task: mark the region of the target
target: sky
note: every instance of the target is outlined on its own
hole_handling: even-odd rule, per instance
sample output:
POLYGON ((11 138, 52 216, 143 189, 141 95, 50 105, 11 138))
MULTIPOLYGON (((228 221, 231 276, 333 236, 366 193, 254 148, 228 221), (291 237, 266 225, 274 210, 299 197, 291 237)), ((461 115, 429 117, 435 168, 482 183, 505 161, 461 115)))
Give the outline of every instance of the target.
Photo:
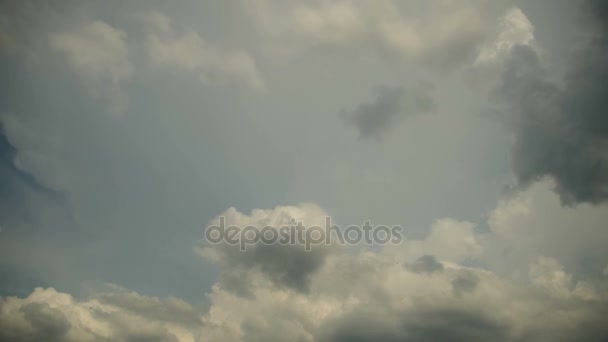
POLYGON ((348 0, 120 1, 1 1, 0 7, 0 341, 505 341, 607 341, 608 287, 608 104, 605 80, 608 76, 608 6, 601 0, 436 0, 348 0), (341 227, 365 224, 404 227, 404 239, 400 243, 315 246, 309 252, 301 245, 254 245, 247 251, 205 240, 205 228, 222 218, 234 226, 279 226, 297 220, 309 227, 330 220, 341 227))

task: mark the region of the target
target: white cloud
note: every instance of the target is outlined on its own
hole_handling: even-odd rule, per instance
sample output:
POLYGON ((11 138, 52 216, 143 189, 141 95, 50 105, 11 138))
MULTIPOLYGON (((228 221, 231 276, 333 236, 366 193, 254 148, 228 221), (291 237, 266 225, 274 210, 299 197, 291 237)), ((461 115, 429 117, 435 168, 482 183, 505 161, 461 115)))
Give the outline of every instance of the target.
POLYGON ((482 251, 482 246, 479 238, 474 232, 475 225, 468 222, 462 222, 451 219, 442 219, 433 224, 430 228, 429 236, 423 240, 418 240, 406 241, 406 247, 405 249, 410 257, 418 257, 425 254, 430 254, 444 260, 459 262, 479 256, 482 251))
MULTIPOLYGON (((4 333, 31 336, 52 333, 67 340, 147 338, 161 340, 193 341, 200 336, 209 341, 338 341, 349 339, 425 341, 447 336, 456 340, 479 341, 491 339, 508 341, 569 340, 580 337, 608 337, 602 319, 606 313, 606 298, 600 292, 608 284, 597 276, 602 273, 573 276, 576 269, 559 260, 577 256, 554 249, 541 249, 536 253, 524 248, 514 251, 525 260, 524 279, 510 279, 493 270, 502 268, 516 268, 520 265, 496 247, 501 245, 524 246, 540 232, 546 236, 553 222, 539 221, 531 225, 525 221, 536 215, 547 216, 545 210, 554 207, 558 201, 549 184, 541 183, 538 187, 499 204, 490 217, 491 232, 477 233, 473 224, 449 219, 438 220, 424 240, 407 240, 404 245, 377 251, 345 249, 325 253, 321 248, 306 253, 297 246, 258 246, 244 253, 222 244, 202 247, 201 254, 211 257, 221 276, 208 295, 210 306, 205 313, 178 299, 172 298, 164 300, 144 296, 115 287, 82 302, 51 289, 38 289, 26 299, 7 298, 2 305, 0 320, 4 333), (437 267, 431 272, 422 272, 409 266, 422 255, 431 255, 437 267), (466 262, 492 260, 491 255, 500 256, 484 268, 464 266, 466 262), (512 234, 522 230, 529 234, 512 234)), ((314 204, 303 204, 299 206, 284 206, 242 214, 232 207, 223 213, 226 225, 278 226, 292 223, 291 218, 308 226, 324 224, 326 213, 314 204)), ((555 219, 563 221, 586 214, 594 208, 565 208, 555 219)), ((600 236, 602 232, 582 227, 583 234, 600 236)), ((583 253, 588 247, 573 240, 577 253, 583 253)), ((219 216, 210 223, 219 224, 219 216)))
POLYGON ((80 301, 68 294, 59 292, 52 288, 38 288, 25 298, 10 297, 0 298, 0 339, 15 341, 45 340, 60 341, 132 341, 136 340, 157 341, 196 341, 201 327, 200 313, 192 306, 174 298, 163 300, 153 297, 145 297, 133 292, 127 292, 115 286, 111 286, 107 292, 100 293, 86 300, 80 301))
POLYGON ((447 1, 431 3, 417 1, 406 3, 384 0, 371 3, 352 1, 314 1, 310 3, 281 3, 263 0, 243 3, 245 7, 255 20, 262 32, 276 39, 280 42, 295 47, 320 45, 337 46, 362 45, 374 48, 380 47, 381 52, 396 55, 400 59, 415 60, 433 68, 451 69, 474 55, 478 45, 482 42, 494 19, 495 5, 481 4, 474 1, 460 2, 447 1))
POLYGON ((230 51, 214 45, 203 38, 195 31, 191 29, 176 30, 169 17, 157 12, 152 12, 144 16, 144 21, 148 24, 150 31, 145 42, 145 49, 148 58, 153 65, 159 67, 169 67, 189 72, 195 72, 203 83, 213 85, 218 84, 222 85, 235 83, 244 85, 258 91, 264 90, 265 86, 254 61, 250 55, 243 51, 230 51))
POLYGON ((506 12, 500 19, 500 23, 497 29, 498 33, 492 42, 485 45, 481 50, 473 65, 479 65, 491 63, 503 62, 505 58, 509 55, 511 48, 516 45, 525 45, 535 47, 536 45, 534 34, 534 27, 522 10, 517 7, 513 7, 506 12))
POLYGON ((270 283, 258 283, 249 285, 252 296, 242 297, 219 286, 215 287, 210 295, 211 307, 204 319, 203 335, 214 341, 252 341, 275 340, 304 341, 340 341, 348 338, 370 340, 431 340, 437 336, 449 336, 456 340, 481 341, 491 337, 501 340, 538 340, 531 336, 549 326, 554 327, 550 332, 544 331, 541 337, 548 340, 582 335, 577 326, 588 324, 589 333, 602 334, 601 322, 594 305, 585 306, 593 297, 577 295, 570 285, 571 276, 561 270, 543 269, 533 264, 534 287, 518 286, 482 269, 468 268, 449 263, 444 270, 429 274, 412 272, 386 254, 369 252, 354 255, 350 254, 329 256, 323 268, 313 276, 309 294, 279 288, 270 283), (460 289, 455 289, 462 281, 464 274, 475 281, 460 289), (536 291, 536 286, 551 290, 548 296, 536 291), (551 311, 552 306, 562 306, 561 311, 551 311))
POLYGON ((500 81, 506 67, 507 63, 511 57, 512 48, 522 46, 529 48, 539 57, 541 62, 544 62, 544 55, 542 46, 535 36, 535 27, 520 7, 511 7, 504 12, 497 20, 498 24, 490 28, 485 40, 478 50, 476 55, 471 64, 466 68, 468 80, 472 82, 471 85, 483 92, 494 89, 500 81))
MULTIPOLYGON (((502 203, 493 211, 489 222, 493 230, 489 233, 475 232, 474 224, 447 219, 439 220, 425 239, 405 241, 404 245, 376 252, 366 251, 327 254, 321 266, 310 272, 308 291, 304 292, 284 286, 271 275, 252 269, 247 277, 240 278, 247 291, 234 291, 234 284, 217 283, 210 295, 211 308, 204 318, 203 334, 213 341, 261 341, 265 340, 338 341, 349 338, 375 340, 432 340, 438 336, 475 341, 492 337, 499 340, 567 340, 576 336, 607 336, 599 317, 606 312, 604 298, 598 294, 598 288, 607 285, 594 274, 574 276, 555 257, 577 257, 557 253, 558 249, 533 251, 525 249, 513 251, 526 261, 524 279, 510 279, 493 272, 493 268, 516 268, 520 265, 509 256, 503 258, 502 249, 493 250, 499 244, 526 245, 528 236, 547 235, 552 223, 539 221, 534 225, 513 221, 513 217, 545 216, 544 207, 561 208, 549 184, 542 184, 522 195, 530 200, 523 202, 516 197, 502 203), (407 266, 422 255, 436 256, 441 265, 432 272, 420 272, 407 266), (485 268, 465 267, 461 262, 484 261, 490 255, 499 256, 485 268), (505 234, 509 230, 529 232, 518 236, 505 234)), ((289 213, 303 217, 303 208, 280 207, 274 210, 255 210, 250 217, 230 209, 226 214, 234 224, 288 223, 289 213)), ((558 215, 560 219, 588 214, 589 208, 563 208, 564 212, 558 215)), ((232 271, 236 263, 226 263, 226 254, 220 253, 216 263, 222 272, 232 271)), ((586 245, 574 242, 578 253, 584 252, 586 245)), ((302 257, 315 258, 313 252, 302 257)), ((601 231, 595 231, 593 236, 601 235, 601 231)))
POLYGON ((608 220, 608 212, 605 205, 580 204, 574 207, 561 205, 559 197, 554 191, 555 183, 549 179, 545 179, 535 184, 528 190, 503 200, 498 205, 491 213, 488 222, 492 233, 487 241, 487 250, 491 252, 487 260, 494 260, 497 266, 506 265, 510 268, 524 270, 528 263, 540 257, 550 257, 570 268, 581 268, 589 272, 600 273, 608 254, 605 247, 608 242, 608 237, 605 233, 605 224, 608 220), (596 260, 597 264, 587 264, 591 260, 596 260))
POLYGON ((129 55, 127 43, 127 36, 125 32, 109 25, 102 21, 97 20, 86 23, 69 31, 51 33, 48 38, 51 49, 63 54, 68 64, 83 80, 87 86, 96 96, 109 98, 111 110, 119 113, 125 110, 128 100, 121 87, 122 83, 130 79, 133 73, 133 67, 129 60, 129 55))
MULTIPOLYGON (((232 245, 225 243, 217 245, 209 245, 205 244, 195 249, 198 253, 219 266, 220 270, 220 283, 225 287, 235 292, 247 295, 252 295, 248 288, 249 283, 265 281, 259 277, 260 273, 268 277, 280 286, 305 292, 309 291, 310 278, 323 264, 330 251, 330 246, 311 246, 311 250, 306 251, 306 246, 294 240, 294 244, 273 244, 267 245, 262 243, 246 246, 246 250, 242 251, 239 245, 232 245)), ((224 218, 225 227, 234 226, 242 228, 253 226, 262 229, 267 226, 273 227, 276 232, 283 226, 294 226, 301 222, 303 227, 307 229, 314 226, 325 227, 325 220, 328 215, 320 208, 313 204, 302 204, 298 206, 280 206, 270 210, 254 210, 248 215, 238 212, 235 208, 230 208, 209 223, 208 226, 219 224, 220 217, 224 218)))

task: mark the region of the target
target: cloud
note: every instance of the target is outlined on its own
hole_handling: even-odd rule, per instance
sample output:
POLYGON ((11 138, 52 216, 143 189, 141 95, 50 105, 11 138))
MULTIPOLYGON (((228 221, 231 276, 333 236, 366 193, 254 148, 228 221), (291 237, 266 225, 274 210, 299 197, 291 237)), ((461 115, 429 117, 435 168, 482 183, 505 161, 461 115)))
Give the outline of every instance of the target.
POLYGON ((512 167, 520 187, 524 188, 544 177, 550 177, 555 180, 557 189, 564 204, 574 204, 583 202, 598 203, 608 200, 608 122, 603 112, 606 107, 604 80, 608 74, 608 65, 606 57, 608 53, 607 32, 603 25, 598 25, 599 29, 584 51, 574 58, 562 80, 558 82, 542 62, 537 50, 528 45, 516 45, 511 48, 500 83, 496 91, 498 95, 506 104, 508 114, 504 117, 516 138, 512 153, 512 167))
MULTIPOLYGON (((70 324, 61 311, 51 308, 47 303, 43 302, 39 303, 33 302, 25 305, 20 308, 20 312, 23 314, 23 318, 30 323, 34 330, 32 333, 33 337, 32 340, 43 339, 47 339, 53 341, 58 341, 67 333, 70 328, 70 324)), ((25 336, 14 336, 15 339, 21 339, 25 336)))
MULTIPOLYGON (((322 266, 330 250, 329 246, 312 246, 311 250, 307 252, 305 245, 297 243, 293 244, 268 244, 258 243, 247 247, 246 251, 240 250, 240 245, 233 245, 223 242, 218 245, 208 245, 204 244, 196 249, 198 253, 220 266, 220 284, 240 295, 252 295, 247 288, 250 282, 259 281, 256 276, 261 273, 278 286, 282 286, 304 292, 309 291, 310 279, 322 266)), ((253 226, 261 229, 267 226, 271 227, 276 231, 283 226, 293 226, 301 222, 304 227, 309 228, 314 226, 325 227, 325 219, 327 215, 321 208, 312 204, 303 204, 299 206, 282 206, 269 210, 253 210, 250 216, 239 212, 233 208, 229 209, 210 222, 208 226, 219 224, 219 217, 225 217, 225 227, 234 226, 242 228, 253 226)))
POLYGON ((110 286, 107 292, 99 293, 90 298, 80 301, 68 294, 59 292, 52 288, 38 288, 25 298, 10 297, 0 298, 0 341, 36 341, 40 340, 61 342, 66 341, 122 341, 126 342, 137 341, 195 341, 202 325, 201 319, 202 309, 196 314, 196 308, 177 299, 161 300, 154 297, 145 297, 133 292, 127 292, 117 286, 110 286))
POLYGON ((153 66, 171 68, 188 72, 195 72, 202 83, 211 85, 242 84, 256 91, 263 91, 265 87, 264 81, 260 75, 254 60, 249 54, 243 51, 230 51, 216 46, 202 38, 197 32, 191 29, 184 29, 180 31, 175 28, 170 18, 159 12, 153 12, 143 15, 143 20, 148 26, 149 31, 144 44, 145 52, 149 61, 153 66))
POLYGON ((338 47, 361 46, 374 49, 382 54, 395 57, 399 60, 414 60, 433 69, 442 71, 455 69, 473 57, 479 45, 483 41, 494 18, 497 4, 490 6, 482 2, 470 1, 457 3, 448 1, 438 3, 414 2, 403 3, 387 0, 377 2, 372 5, 355 1, 314 1, 307 3, 276 2, 260 0, 253 2, 245 2, 244 7, 253 18, 262 32, 273 39, 275 43, 298 48, 320 46, 338 47))
POLYGON ((476 234, 476 225, 470 222, 445 218, 436 220, 430 227, 426 238, 421 240, 408 239, 404 242, 405 246, 403 253, 409 258, 419 258, 425 255, 431 255, 440 260, 447 260, 460 263, 467 260, 479 258, 483 251, 483 242, 482 237, 476 234))
POLYGON ((604 260, 608 260, 608 253, 604 247, 608 242, 604 223, 608 218, 608 211, 605 204, 596 205, 580 204, 575 207, 561 206, 559 196, 553 192, 556 183, 548 178, 534 184, 525 191, 503 199, 490 213, 488 222, 492 238, 484 240, 485 250, 482 260, 492 265, 492 269, 502 274, 506 274, 514 271, 527 272, 530 261, 543 256, 551 257, 568 268, 576 270, 577 276, 595 274, 599 274, 605 265, 604 260))
POLYGON ((413 263, 406 265, 412 272, 417 273, 428 273, 441 272, 443 269, 443 265, 436 260, 434 256, 430 255, 424 255, 419 258, 413 263))
MULTIPOLYGON (((603 232, 588 230, 599 217, 600 208, 590 206, 574 208, 560 206, 557 197, 551 190, 551 185, 546 182, 536 185, 520 195, 501 202, 489 217, 490 232, 475 230, 471 224, 447 219, 439 220, 425 239, 408 239, 402 246, 386 247, 380 251, 339 251, 326 255, 322 264, 309 275, 307 291, 286 287, 259 267, 251 269, 240 279, 251 295, 243 297, 218 281, 210 295, 211 306, 204 318, 203 334, 211 340, 236 341, 281 340, 318 341, 384 340, 389 341, 431 341, 439 339, 453 341, 483 341, 491 338, 503 341, 567 340, 582 336, 599 340, 608 336, 599 318, 608 308, 605 295, 600 294, 608 281, 601 276, 604 265, 591 271, 572 261, 563 266, 558 260, 571 261, 586 253, 602 261, 600 242, 595 247, 575 239, 570 241, 572 252, 559 251, 561 247, 532 249, 523 248, 510 252, 522 259, 515 259, 500 246, 538 245, 537 236, 555 236, 558 242, 561 235, 570 230, 568 220, 578 222, 587 233, 577 235, 597 236, 603 232), (549 220, 548 207, 565 224, 557 227, 549 220), (529 222, 514 220, 520 215, 539 218, 529 222), (508 229, 522 234, 517 235, 507 234, 508 229), (582 216, 592 218, 587 222, 579 220, 582 216), (482 265, 476 267, 463 265, 468 263, 482 265), (429 253, 441 255, 438 259, 429 253)), ((276 211, 254 211, 253 217, 281 217, 276 211)), ((216 262, 221 274, 235 264, 216 262)), ((242 223, 258 222, 239 214, 242 223)), ((298 255, 296 249, 285 252, 298 255)))
POLYGON ((376 91, 376 96, 374 100, 370 102, 366 102, 359 105, 349 113, 342 113, 343 117, 346 123, 354 125, 358 130, 361 138, 367 139, 370 138, 380 139, 389 132, 391 128, 406 116, 427 113, 433 110, 435 103, 430 94, 431 90, 429 86, 425 84, 419 84, 418 86, 406 87, 393 87, 389 86, 379 87, 376 91))
POLYGON ((68 66, 82 78, 85 84, 95 96, 106 97, 110 102, 110 108, 112 112, 122 113, 126 108, 127 98, 121 87, 122 83, 130 79, 133 73, 133 67, 129 60, 129 56, 126 33, 109 25, 102 21, 97 20, 85 23, 68 31, 50 33, 48 39, 50 48, 64 55, 68 66))
POLYGON ((305 294, 259 283, 250 287, 255 296, 245 299, 226 292, 218 285, 211 294, 212 305, 205 319, 203 334, 213 341, 301 340, 306 341, 357 341, 376 340, 399 341, 432 341, 441 338, 451 341, 483 341, 491 337, 505 341, 533 341, 542 338, 549 340, 571 338, 593 334, 600 339, 607 335, 597 319, 606 307, 595 301, 589 302, 569 290, 567 297, 546 296, 535 292, 535 288, 513 284, 481 269, 464 269, 452 266, 432 277, 412 272, 391 261, 387 254, 370 252, 357 255, 330 256, 322 269, 313 276, 310 292, 305 294), (528 337, 548 327, 553 327, 540 336, 528 337), (550 311, 553 306, 561 307, 561 313, 550 311), (592 333, 581 327, 587 324, 592 333), (354 268, 344 268, 347 264, 354 268))
MULTIPOLYGON (((126 23, 104 10, 98 21, 86 20, 47 30, 64 38, 49 58, 59 58, 34 67, 13 62, 0 65, 7 74, 1 120, 4 137, 0 135, 0 255, 1 289, 19 296, 0 298, 0 341, 39 340, 78 341, 399 341, 540 341, 605 340, 608 293, 606 203, 563 206, 553 189, 560 181, 544 176, 502 199, 488 214, 488 222, 478 222, 479 207, 467 202, 486 184, 500 183, 508 167, 487 157, 502 159, 502 140, 476 118, 477 98, 461 85, 458 72, 436 81, 438 99, 415 86, 385 87, 366 103, 352 97, 374 84, 401 84, 407 71, 378 59, 362 60, 369 68, 321 57, 313 47, 355 47, 372 50, 438 70, 450 70, 475 59, 478 46, 485 63, 515 72, 501 76, 516 88, 504 87, 503 100, 518 99, 548 116, 538 121, 540 130, 523 115, 506 118, 515 133, 520 127, 559 133, 562 126, 544 108, 562 107, 568 84, 545 70, 545 58, 530 39, 531 21, 516 9, 508 12, 495 40, 479 46, 477 13, 491 22, 494 15, 483 8, 464 9, 470 3, 380 2, 372 6, 352 1, 269 2, 273 39, 290 38, 293 45, 310 50, 293 64, 264 68, 277 86, 277 98, 259 102, 259 97, 236 99, 233 93, 164 83, 167 71, 198 77, 214 84, 236 83, 252 87, 251 75, 219 65, 240 50, 234 47, 257 33, 244 31, 240 17, 209 18, 189 9, 231 8, 237 6, 201 4, 171 7, 171 17, 149 15, 143 39, 136 33, 142 22, 126 23), (201 224, 221 214, 228 224, 255 226, 289 224, 294 221, 323 226, 328 212, 350 222, 367 215, 376 223, 404 223, 408 229, 416 219, 432 224, 414 232, 400 245, 381 248, 318 246, 307 252, 303 246, 255 245, 242 252, 233 246, 201 243, 196 250, 205 260, 192 255, 192 248, 203 234, 201 224), (381 154, 348 144, 347 131, 333 113, 345 103, 354 103, 348 121, 368 138, 383 138, 419 110, 416 96, 427 97, 431 106, 444 99, 449 111, 423 117, 426 127, 402 127, 408 133, 381 154), (115 72, 121 91, 129 84, 129 115, 110 117, 80 90, 96 89, 103 98, 115 72), (132 76, 117 71, 103 51, 93 54, 93 67, 78 59, 98 46, 122 40, 128 47, 129 62, 143 52, 144 62, 132 76), (466 221, 423 212, 473 205, 466 221), (127 286, 94 290, 101 279, 127 286), (324 204, 280 205, 275 203, 296 203, 307 196, 324 204), (332 78, 347 84, 339 88, 324 83, 332 78), (190 294, 186 301, 168 295, 177 292, 190 294), (542 93, 549 105, 530 95, 542 93), (321 78, 313 70, 332 70, 321 78), (65 203, 67 213, 54 213, 65 203), (204 298, 207 306, 192 305, 204 298), (272 17, 273 9, 285 17, 272 17), (73 41, 88 47, 81 51, 73 41)), ((267 45, 254 39, 246 50, 261 54, 267 45)), ((530 12, 539 33, 547 32, 530 12)))
POLYGON ((356 341, 370 341, 379 340, 392 342, 403 341, 409 342, 418 341, 482 341, 486 340, 505 341, 508 336, 508 326, 481 313, 455 309, 444 309, 434 310, 430 309, 411 312, 400 315, 392 322, 388 323, 368 315, 357 315, 350 317, 344 322, 337 323, 337 327, 319 341, 345 342, 356 341))
POLYGON ((472 292, 476 287, 479 281, 479 277, 476 274, 466 270, 463 270, 458 273, 456 277, 452 281, 452 287, 453 291, 456 296, 460 296, 464 293, 472 292))
POLYGON ((473 65, 480 66, 484 64, 499 63, 507 57, 514 46, 518 45, 535 46, 534 27, 525 14, 519 7, 513 7, 508 10, 500 19, 495 39, 491 42, 483 46, 478 55, 473 65))
MULTIPOLYGON (((297 247, 282 249, 259 245, 243 253, 226 244, 204 245, 197 251, 214 262, 221 276, 208 295, 209 307, 205 311, 176 298, 161 299, 145 296, 113 286, 82 301, 51 289, 38 289, 26 298, 5 298, 0 306, 0 330, 4 339, 16 336, 34 337, 44 333, 53 334, 59 341, 84 340, 108 340, 129 341, 139 339, 166 341, 193 341, 202 336, 209 341, 348 341, 375 340, 398 341, 484 341, 490 339, 502 341, 566 341, 579 338, 598 341, 608 337, 602 318, 608 311, 604 289, 608 288, 608 278, 601 275, 605 264, 591 272, 580 272, 575 263, 562 263, 590 247, 575 240, 570 243, 577 253, 561 253, 560 248, 516 251, 522 258, 525 271, 519 278, 512 276, 521 264, 502 252, 501 245, 519 246, 538 235, 553 236, 546 231, 562 229, 545 220, 529 224, 515 220, 519 215, 547 217, 545 206, 561 212, 556 219, 563 220, 560 215, 576 220, 578 215, 599 218, 586 210, 599 211, 597 207, 561 207, 549 184, 540 183, 526 191, 499 204, 489 217, 490 232, 476 231, 469 223, 446 219, 437 222, 428 236, 422 239, 408 239, 405 244, 374 251, 363 249, 340 249, 324 254, 322 249, 304 253, 297 247), (471 262, 483 263, 483 267, 463 265, 471 262), (233 289, 238 286, 247 291, 247 296, 233 289), (526 230, 528 234, 508 234, 509 229, 514 232, 526 230)), ((314 204, 298 206, 285 206, 267 210, 255 209, 248 216, 232 208, 223 213, 227 225, 286 225, 294 218, 308 224, 323 224, 326 213, 314 204)))

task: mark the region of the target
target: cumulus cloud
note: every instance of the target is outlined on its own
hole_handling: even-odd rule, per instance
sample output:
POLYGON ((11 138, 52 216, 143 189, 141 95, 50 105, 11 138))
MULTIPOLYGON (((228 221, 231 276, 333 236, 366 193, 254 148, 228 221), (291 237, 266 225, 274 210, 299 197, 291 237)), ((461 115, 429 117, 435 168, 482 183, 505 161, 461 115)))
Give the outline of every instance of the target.
MULTIPOLYGON (((522 250, 515 253, 522 256, 524 271, 519 279, 511 275, 519 266, 497 246, 524 244, 529 236, 508 234, 508 230, 526 229, 534 235, 550 236, 551 222, 541 221, 529 225, 513 220, 522 215, 548 217, 542 208, 548 206, 573 219, 598 207, 581 208, 561 207, 550 185, 532 187, 519 195, 529 198, 514 197, 500 203, 490 216, 488 232, 475 231, 470 223, 444 219, 436 223, 429 235, 422 239, 408 239, 405 244, 374 251, 367 249, 333 249, 329 254, 324 248, 305 253, 298 245, 283 249, 276 246, 259 244, 243 253, 228 244, 202 245, 197 251, 215 264, 221 276, 208 295, 209 307, 204 311, 175 298, 161 299, 148 297, 113 286, 85 301, 78 301, 69 295, 50 289, 38 289, 24 299, 9 297, 2 302, 0 320, 2 337, 22 336, 35 338, 41 334, 56 336, 59 341, 86 340, 110 340, 129 341, 139 339, 166 341, 193 341, 202 336, 209 341, 341 341, 364 340, 409 341, 484 341, 490 339, 502 341, 565 341, 581 338, 592 341, 600 341, 608 337, 602 318, 608 311, 605 292, 608 282, 602 275, 603 264, 593 272, 581 273, 575 264, 561 263, 573 257, 556 249, 522 250), (488 261, 483 267, 464 264, 488 261)), ((264 210, 255 209, 248 216, 232 208, 223 213, 226 225, 278 226, 300 220, 308 225, 323 225, 326 213, 312 203, 264 210)), ((589 247, 574 240, 572 245, 581 254, 589 247)), ((209 223, 219 224, 219 217, 209 223)))
POLYGON ((416 86, 407 87, 403 86, 387 86, 376 88, 376 96, 374 100, 360 104, 350 112, 342 114, 346 123, 354 125, 359 132, 361 138, 367 139, 370 138, 380 139, 389 132, 392 127, 406 116, 427 113, 433 110, 435 103, 431 95, 432 87, 427 84, 419 84, 416 86))
POLYGON ((107 97, 110 102, 110 107, 113 112, 121 113, 126 109, 127 99, 121 88, 121 84, 132 77, 133 67, 129 60, 129 56, 126 32, 113 27, 102 21, 97 20, 85 23, 68 31, 51 33, 48 38, 50 48, 64 55, 67 63, 83 80, 96 96, 107 97))
POLYGON ((540 337, 549 340, 567 340, 576 336, 594 336, 599 340, 607 336, 597 316, 606 309, 595 300, 590 304, 579 296, 558 297, 539 294, 533 288, 517 287, 482 269, 464 269, 460 266, 451 266, 432 277, 409 271, 383 253, 365 253, 360 255, 330 256, 324 266, 312 279, 310 292, 306 295, 296 291, 289 291, 270 285, 250 287, 256 298, 243 299, 227 292, 218 285, 211 294, 212 305, 205 319, 203 334, 212 340, 237 341, 277 340, 322 341, 378 340, 397 341, 433 341, 439 338, 456 341, 482 341, 491 338, 507 341, 518 340, 538 340, 539 336, 529 337, 549 327, 553 329, 540 337), (564 319, 561 313, 549 311, 552 306, 561 306, 569 319, 564 319), (588 324, 589 330, 576 328, 588 324))
POLYGON ((258 91, 264 90, 265 86, 262 78, 252 57, 244 51, 230 51, 214 45, 203 38, 196 31, 189 29, 178 30, 168 16, 158 12, 153 12, 143 15, 143 21, 147 24, 149 31, 144 46, 147 57, 152 65, 159 67, 166 67, 184 71, 196 73, 204 84, 242 84, 258 91))
MULTIPOLYGON (((374 252, 330 253, 316 271, 310 274, 307 292, 283 286, 258 268, 258 281, 246 283, 251 296, 243 297, 218 282, 210 295, 211 306, 204 318, 203 334, 212 340, 239 341, 275 340, 322 341, 378 340, 397 341, 433 341, 439 339, 452 341, 481 341, 489 339, 505 341, 569 340, 580 336, 599 341, 608 336, 599 317, 606 312, 606 297, 598 291, 608 284, 601 277, 602 267, 585 273, 573 262, 564 267, 558 260, 576 259, 576 255, 560 253, 559 248, 513 251, 524 259, 522 277, 512 277, 519 265, 498 246, 510 245, 515 246, 526 241, 526 233, 510 239, 503 231, 507 229, 532 231, 532 235, 551 236, 552 222, 544 221, 528 224, 510 220, 523 213, 546 218, 545 205, 574 220, 580 215, 598 218, 584 210, 599 210, 593 207, 576 209, 561 206, 550 185, 542 183, 524 193, 530 201, 522 202, 521 198, 507 199, 494 210, 489 221, 491 232, 475 232, 471 224, 450 220, 443 220, 436 224, 430 235, 420 240, 410 239, 403 245, 374 252), (489 261, 484 267, 463 266, 469 262, 482 263, 489 261), (439 252, 440 259, 428 254, 419 255, 423 252, 439 252), (519 207, 510 212, 505 212, 505 206, 519 207), (567 269, 577 272, 576 276, 567 269)), ((572 248, 583 254, 587 245, 574 240, 572 248)), ((588 252, 597 256, 599 248, 588 252)), ((229 265, 218 263, 220 269, 229 265)))
POLYGON ((476 225, 470 222, 444 218, 436 221, 429 228, 427 237, 421 240, 409 239, 404 242, 403 250, 399 252, 405 255, 409 258, 419 258, 425 255, 431 255, 440 260, 447 260, 460 263, 467 260, 478 258, 483 251, 483 244, 482 237, 476 234, 476 225))
POLYGON ((608 241, 608 237, 605 233, 605 223, 608 218, 608 211, 605 204, 595 206, 590 204, 581 204, 575 207, 561 206, 559 196, 553 192, 556 182, 546 179, 533 185, 526 191, 501 200, 495 209, 490 212, 488 223, 493 239, 485 240, 487 251, 482 259, 492 264, 494 270, 505 269, 507 264, 510 272, 517 269, 521 272, 527 272, 529 262, 543 256, 549 256, 581 274, 599 274, 605 265, 608 255, 604 247, 608 241))
MULTIPOLYGON (((322 266, 330 250, 329 246, 312 246, 311 250, 306 250, 306 246, 300 243, 288 244, 265 244, 260 242, 250 246, 246 246, 248 250, 242 251, 239 245, 232 245, 225 242, 209 246, 204 244, 196 249, 198 253, 220 266, 220 284, 236 293, 247 296, 252 294, 248 287, 250 282, 261 281, 255 277, 260 273, 266 276, 277 285, 305 292, 309 289, 310 279, 322 266)), ((313 227, 325 227, 325 221, 327 214, 318 206, 311 204, 303 204, 299 206, 285 206, 277 207, 271 210, 253 210, 250 216, 239 212, 234 208, 229 209, 210 222, 208 226, 219 225, 220 216, 224 218, 225 227, 234 226, 242 228, 253 226, 261 230, 265 227, 270 227, 278 234, 280 227, 296 225, 300 222, 305 229, 313 227)))
POLYGON ((146 297, 133 292, 128 292, 116 286, 110 286, 106 292, 99 293, 85 300, 78 300, 68 294, 59 292, 52 288, 38 288, 25 298, 10 297, 0 298, 0 341, 6 341, 139 341, 196 341, 200 330, 202 311, 178 299, 172 298, 161 300, 155 297, 146 297))
MULTIPOLYGON (((600 203, 608 199, 608 152, 606 148, 608 139, 608 125, 604 114, 605 102, 604 80, 608 74, 606 32, 605 25, 601 21, 590 43, 572 62, 562 81, 556 81, 554 76, 542 62, 537 51, 523 41, 511 48, 500 83, 496 91, 499 97, 505 101, 508 113, 506 119, 516 138, 512 154, 512 167, 520 187, 526 187, 546 176, 553 178, 563 203, 572 204, 583 202, 600 203)), ((596 19, 602 21, 600 5, 595 5, 596 19)))
POLYGON ((392 55, 402 60, 415 60, 437 70, 450 70, 473 58, 479 46, 484 39, 500 5, 474 1, 458 2, 445 1, 436 3, 417 1, 403 3, 387 0, 379 1, 372 4, 354 1, 314 1, 307 3, 279 2, 261 0, 253 2, 245 2, 244 6, 255 20, 262 32, 287 44, 295 42, 310 46, 317 45, 335 47, 353 46, 357 45, 376 48, 383 54, 392 55))

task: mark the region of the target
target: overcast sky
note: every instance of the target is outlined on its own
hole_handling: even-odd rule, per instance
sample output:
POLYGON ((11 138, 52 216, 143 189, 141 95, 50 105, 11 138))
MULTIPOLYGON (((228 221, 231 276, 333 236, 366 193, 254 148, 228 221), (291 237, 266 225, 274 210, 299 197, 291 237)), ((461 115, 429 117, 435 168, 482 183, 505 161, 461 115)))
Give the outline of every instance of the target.
POLYGON ((605 341, 608 337, 608 142, 608 7, 603 1, 355 0, 113 1, 24 1, 2 1, 0 8, 0 341, 605 341), (309 226, 324 222, 327 215, 338 225, 401 225, 406 237, 399 245, 324 246, 305 252, 301 246, 256 246, 247 252, 205 242, 205 228, 221 216, 239 226, 289 223, 290 217, 309 226))

